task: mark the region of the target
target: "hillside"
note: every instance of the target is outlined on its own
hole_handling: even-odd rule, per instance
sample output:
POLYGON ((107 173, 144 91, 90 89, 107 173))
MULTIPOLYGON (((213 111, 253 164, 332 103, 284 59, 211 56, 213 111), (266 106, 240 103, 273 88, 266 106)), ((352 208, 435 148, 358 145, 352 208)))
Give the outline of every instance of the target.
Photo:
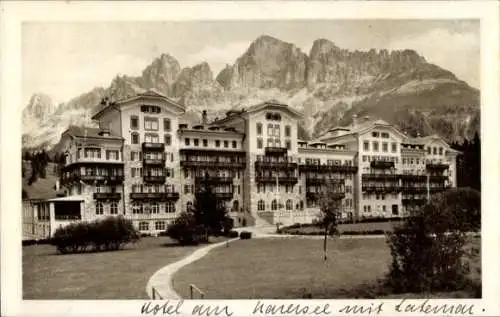
POLYGON ((27 199, 44 199, 55 198, 56 194, 55 185, 58 178, 55 172, 55 163, 48 163, 46 170, 46 179, 39 178, 32 184, 28 186, 28 181, 31 175, 31 165, 29 161, 22 161, 22 164, 25 171, 22 180, 22 188, 27 194, 27 199))
POLYGON ((182 67, 174 57, 168 54, 162 54, 146 67, 140 77, 116 76, 107 88, 98 87, 56 107, 51 104, 50 97, 33 98, 23 112, 23 148, 51 147, 58 142, 60 133, 71 124, 82 125, 91 125, 91 111, 105 95, 118 99, 152 88, 187 106, 187 112, 182 121, 198 120, 202 110, 208 110, 209 118, 221 117, 228 109, 245 107, 265 100, 276 99, 289 105, 304 114, 302 137, 316 137, 335 125, 349 123, 353 114, 375 116, 386 120, 412 135, 437 133, 450 142, 471 139, 479 129, 480 92, 458 78, 452 73, 428 62, 416 52, 411 50, 385 50, 351 51, 340 48, 327 39, 315 40, 309 53, 302 52, 297 46, 263 34, 254 40, 238 59, 215 75, 206 61, 191 67, 182 67))

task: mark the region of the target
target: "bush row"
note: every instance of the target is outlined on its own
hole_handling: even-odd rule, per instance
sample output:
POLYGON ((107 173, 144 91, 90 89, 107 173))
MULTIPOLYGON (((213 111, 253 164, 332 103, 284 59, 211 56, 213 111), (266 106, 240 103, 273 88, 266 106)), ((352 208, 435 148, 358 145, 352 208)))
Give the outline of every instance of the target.
MULTIPOLYGON (((351 219, 339 219, 337 223, 340 224, 366 223, 370 223, 391 222, 398 222, 404 220, 404 218, 400 217, 385 218, 383 217, 364 217, 360 219, 359 219, 355 222, 351 219)), ((319 225, 315 222, 311 223, 297 223, 287 226, 281 227, 280 230, 294 229, 314 227, 316 227, 319 225)))
POLYGON ((252 235, 252 233, 247 231, 242 231, 239 236, 240 236, 240 239, 251 239, 252 235))
POLYGON ((55 232, 51 240, 51 244, 55 246, 60 253, 72 253, 90 251, 102 251, 117 250, 121 248, 124 244, 137 241, 140 237, 139 232, 134 228, 131 220, 125 219, 121 216, 108 216, 110 217, 89 222, 82 222, 72 223, 66 226, 58 228, 55 232))
MULTIPOLYGON (((341 235, 380 235, 385 234, 387 233, 383 230, 365 230, 361 231, 343 231, 342 230, 341 235)), ((324 231, 318 231, 304 232, 297 230, 280 231, 277 233, 281 234, 302 235, 307 235, 311 236, 320 235, 318 236, 324 235, 324 231)))

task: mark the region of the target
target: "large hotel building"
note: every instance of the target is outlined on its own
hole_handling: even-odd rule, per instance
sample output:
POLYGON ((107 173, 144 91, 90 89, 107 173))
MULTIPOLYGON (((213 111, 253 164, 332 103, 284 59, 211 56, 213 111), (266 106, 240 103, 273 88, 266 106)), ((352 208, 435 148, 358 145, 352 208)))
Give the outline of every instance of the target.
POLYGON ((354 118, 351 126, 335 127, 314 141, 299 140, 297 136, 298 126, 301 114, 284 104, 272 100, 245 109, 228 111, 224 118, 207 123, 205 111, 200 124, 186 125, 179 120, 186 110, 183 106, 154 91, 148 91, 130 98, 100 105, 92 118, 99 124, 99 128, 71 127, 60 136, 66 161, 60 172, 60 184, 65 196, 31 204, 33 221, 47 225, 28 228, 35 235, 51 235, 58 226, 74 221, 90 220, 111 215, 121 215, 130 219, 140 231, 154 234, 164 230, 168 224, 193 203, 199 182, 208 175, 220 203, 225 205, 236 226, 263 226, 312 222, 319 213, 318 198, 327 182, 334 183, 342 217, 358 219, 365 217, 402 217, 426 202, 430 194, 456 186, 456 152, 439 136, 410 138, 385 121, 368 118, 354 118), (44 233, 34 232, 43 227, 44 233))

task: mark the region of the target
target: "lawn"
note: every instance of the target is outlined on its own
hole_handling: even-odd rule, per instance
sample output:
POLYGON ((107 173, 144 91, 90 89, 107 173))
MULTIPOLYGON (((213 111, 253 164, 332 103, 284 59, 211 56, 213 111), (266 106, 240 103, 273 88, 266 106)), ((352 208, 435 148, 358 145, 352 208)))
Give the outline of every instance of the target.
MULTIPOLYGON (((391 259, 390 253, 384 238, 330 239, 328 247, 328 261, 322 260, 322 240, 293 238, 238 240, 225 247, 213 250, 205 257, 181 269, 174 277, 174 287, 181 297, 189 299, 189 284, 194 284, 204 292, 209 299, 250 299, 255 298, 278 299, 288 299, 301 298, 308 295, 312 298, 370 298, 376 296, 374 286, 377 279, 384 277, 391 259)), ((459 294, 452 294, 453 297, 464 296, 459 294)), ((450 292, 442 296, 450 296, 450 292)))
POLYGON ((148 299, 145 289, 148 279, 160 268, 172 262, 179 260, 195 250, 194 246, 184 247, 179 246, 166 237, 152 238, 148 237, 141 239, 138 243, 126 246, 123 250, 97 253, 69 254, 62 255, 58 254, 54 246, 48 245, 23 246, 23 299, 148 299))
MULTIPOLYGON (((385 222, 369 222, 346 224, 341 224, 337 225, 337 228, 340 233, 364 232, 377 230, 388 231, 393 231, 394 226, 399 225, 403 222, 399 221, 387 221, 385 222)), ((295 228, 291 229, 285 228, 283 233, 300 234, 309 234, 322 233, 324 229, 313 225, 307 225, 300 228, 295 228)))

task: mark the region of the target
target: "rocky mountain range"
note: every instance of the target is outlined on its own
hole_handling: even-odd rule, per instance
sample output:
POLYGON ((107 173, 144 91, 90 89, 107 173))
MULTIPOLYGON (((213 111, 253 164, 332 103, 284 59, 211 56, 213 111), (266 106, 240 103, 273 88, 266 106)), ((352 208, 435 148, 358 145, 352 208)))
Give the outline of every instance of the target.
POLYGON ((107 88, 98 87, 57 106, 53 105, 49 97, 42 94, 34 94, 23 113, 23 148, 50 147, 57 143, 61 132, 70 124, 93 125, 90 119, 92 110, 104 97, 121 98, 152 88, 185 105, 187 109, 184 121, 198 120, 202 111, 206 109, 211 118, 220 117, 229 109, 245 107, 266 100, 275 99, 288 104, 305 115, 299 137, 307 139, 317 137, 333 126, 349 124, 353 114, 360 116, 368 115, 386 120, 410 135, 425 135, 437 133, 449 141, 459 141, 470 138, 479 130, 480 92, 458 78, 451 72, 429 63, 414 50, 387 50, 351 51, 340 48, 327 39, 317 39, 307 55, 296 46, 264 34, 251 43, 248 48, 233 64, 229 64, 215 76, 207 62, 183 68, 173 56, 162 54, 144 69, 140 77, 116 76, 107 88))

